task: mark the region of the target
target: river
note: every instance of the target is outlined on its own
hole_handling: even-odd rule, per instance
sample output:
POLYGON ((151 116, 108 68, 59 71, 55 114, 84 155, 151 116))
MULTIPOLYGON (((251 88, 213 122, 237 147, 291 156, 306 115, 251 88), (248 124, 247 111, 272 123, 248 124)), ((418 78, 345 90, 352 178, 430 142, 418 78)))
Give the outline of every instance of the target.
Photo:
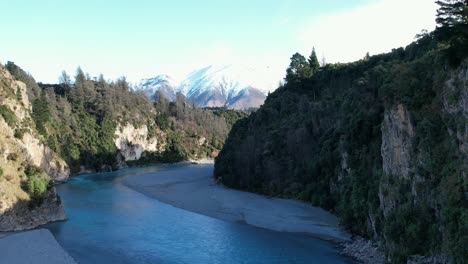
POLYGON ((305 235, 277 232, 238 223, 224 221, 177 208, 148 197, 125 186, 122 182, 125 178, 144 173, 156 173, 162 170, 169 170, 176 174, 178 170, 186 168, 193 165, 178 164, 126 169, 109 173, 88 174, 72 177, 70 181, 57 187, 69 220, 49 224, 44 227, 51 231, 64 249, 79 263, 109 263, 113 264, 124 263, 303 263, 353 263, 350 259, 339 254, 335 244, 305 235))

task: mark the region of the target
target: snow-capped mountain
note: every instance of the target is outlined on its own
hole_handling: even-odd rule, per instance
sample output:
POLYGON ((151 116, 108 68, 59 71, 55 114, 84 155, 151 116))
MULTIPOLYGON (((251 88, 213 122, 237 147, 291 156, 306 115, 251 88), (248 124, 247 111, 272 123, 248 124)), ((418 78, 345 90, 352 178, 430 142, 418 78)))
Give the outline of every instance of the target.
POLYGON ((166 98, 172 101, 175 100, 176 93, 175 88, 179 85, 174 79, 167 75, 163 74, 155 77, 141 80, 139 84, 137 85, 136 89, 143 91, 147 95, 154 101, 156 94, 157 91, 161 91, 166 98))
POLYGON ((201 107, 225 107, 237 109, 244 109, 252 107, 259 107, 264 101, 266 97, 265 93, 258 89, 253 87, 249 82, 244 80, 244 76, 241 71, 230 65, 222 66, 209 66, 192 72, 178 85, 173 79, 166 75, 160 75, 156 77, 142 80, 136 88, 143 91, 153 99, 157 91, 162 91, 164 96, 170 100, 174 100, 176 94, 181 93, 190 101, 201 107))

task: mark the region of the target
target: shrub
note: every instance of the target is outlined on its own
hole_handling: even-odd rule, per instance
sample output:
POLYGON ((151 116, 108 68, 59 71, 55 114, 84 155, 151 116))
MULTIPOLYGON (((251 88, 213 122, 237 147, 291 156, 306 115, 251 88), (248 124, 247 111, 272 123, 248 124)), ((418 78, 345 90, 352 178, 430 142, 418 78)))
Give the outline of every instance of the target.
POLYGON ((47 179, 46 179, 41 175, 35 175, 33 176, 28 178, 27 185, 27 192, 32 196, 40 196, 46 192, 47 191, 48 183, 49 183, 47 179))
POLYGON ((3 170, 0 166, 0 177, 4 176, 3 175, 3 170))
POLYGON ((26 129, 17 129, 19 128, 15 129, 14 137, 21 140, 22 139, 23 139, 24 134, 26 131, 26 129))
POLYGON ((19 156, 17 153, 9 153, 7 157, 7 160, 16 161, 18 160, 19 156))
POLYGON ((25 173, 28 179, 27 179, 25 191, 29 194, 34 197, 39 197, 47 191, 47 186, 48 188, 49 181, 45 176, 43 172, 38 168, 33 166, 29 166, 25 169, 25 173))
POLYGON ((0 105, 0 114, 8 125, 11 127, 12 127, 15 125, 16 121, 16 117, 14 113, 8 106, 4 105, 0 105))

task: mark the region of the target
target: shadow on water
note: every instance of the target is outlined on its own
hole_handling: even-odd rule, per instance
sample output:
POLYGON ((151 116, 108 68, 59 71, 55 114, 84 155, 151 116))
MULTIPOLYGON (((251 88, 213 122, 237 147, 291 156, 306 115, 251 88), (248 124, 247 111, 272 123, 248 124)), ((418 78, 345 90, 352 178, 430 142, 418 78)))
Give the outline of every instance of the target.
POLYGON ((110 173, 88 174, 76 177, 57 188, 67 212, 68 221, 53 223, 44 226, 51 231, 62 246, 80 263, 256 263, 352 263, 349 259, 338 254, 334 244, 302 235, 281 233, 236 223, 223 221, 187 211, 165 204, 129 189, 121 183, 124 178, 139 174, 150 173, 156 176, 159 170, 173 170, 176 174, 178 168, 186 168, 193 165, 179 165, 132 168, 110 173))

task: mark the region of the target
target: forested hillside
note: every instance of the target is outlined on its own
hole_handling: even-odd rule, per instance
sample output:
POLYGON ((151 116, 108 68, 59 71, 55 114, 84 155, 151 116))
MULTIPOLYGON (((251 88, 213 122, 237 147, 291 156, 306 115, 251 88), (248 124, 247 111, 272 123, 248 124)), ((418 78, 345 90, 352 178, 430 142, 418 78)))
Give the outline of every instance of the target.
POLYGON ((118 169, 129 164, 143 164, 163 162, 173 162, 190 159, 197 159, 215 156, 222 145, 232 124, 231 116, 237 119, 247 116, 247 112, 238 112, 231 110, 223 110, 227 115, 222 117, 215 111, 195 108, 189 105, 181 94, 175 103, 160 99, 153 104, 145 94, 131 90, 127 81, 123 78, 113 81, 106 81, 102 75, 97 78, 90 78, 79 67, 73 81, 64 71, 60 77, 60 84, 51 85, 38 83, 28 74, 12 62, 8 62, 5 66, 16 79, 25 83, 29 97, 32 103, 32 117, 36 127, 46 144, 66 161, 73 173, 89 171, 106 171, 118 169))
POLYGON ((413 255, 435 256, 434 262, 466 263, 468 239, 468 183, 467 178, 468 110, 467 9, 465 1, 441 1, 438 18, 439 28, 434 32, 421 34, 416 41, 405 48, 398 48, 389 53, 364 58, 352 63, 319 66, 314 52, 308 60, 298 53, 293 56, 287 73, 286 84, 269 95, 264 105, 256 112, 235 124, 215 164, 215 177, 228 186, 274 196, 300 199, 331 210, 340 216, 342 225, 354 233, 378 241, 391 263, 403 263, 413 255))

